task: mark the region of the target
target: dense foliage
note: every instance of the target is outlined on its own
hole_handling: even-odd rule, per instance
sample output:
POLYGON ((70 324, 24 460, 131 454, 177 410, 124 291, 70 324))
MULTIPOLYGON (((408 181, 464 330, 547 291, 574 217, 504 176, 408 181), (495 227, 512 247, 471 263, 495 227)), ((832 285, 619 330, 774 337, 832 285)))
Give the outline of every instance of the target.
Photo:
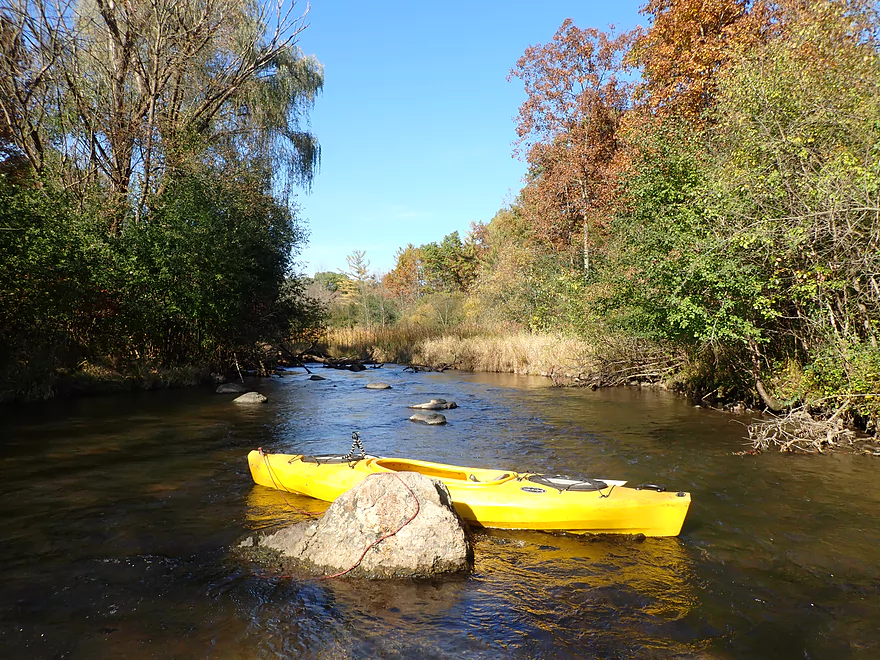
POLYGON ((292 203, 293 184, 308 184, 318 157, 317 141, 305 128, 306 113, 322 83, 321 66, 294 47, 303 19, 287 12, 272 16, 260 5, 239 0, 109 3, 100 0, 63 7, 43 0, 13 1, 0 9, 0 109, 4 127, 0 137, 0 329, 0 399, 50 396, 60 380, 99 368, 129 377, 180 367, 258 366, 275 344, 318 323, 318 309, 304 294, 304 283, 293 277, 292 262, 305 238, 292 203))

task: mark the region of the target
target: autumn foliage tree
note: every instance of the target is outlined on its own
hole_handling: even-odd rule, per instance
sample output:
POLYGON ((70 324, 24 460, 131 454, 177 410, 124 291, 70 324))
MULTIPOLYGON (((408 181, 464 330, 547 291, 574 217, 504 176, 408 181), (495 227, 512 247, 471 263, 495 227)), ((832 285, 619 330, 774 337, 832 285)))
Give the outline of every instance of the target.
POLYGON ((423 289, 423 261, 422 250, 411 243, 395 252, 395 267, 382 278, 383 285, 394 295, 406 303, 412 303, 417 299, 423 289))
POLYGON ((617 330, 686 352, 694 364, 686 386, 701 396, 745 398, 776 409, 817 396, 843 406, 874 429, 880 414, 880 286, 878 282, 878 181, 880 70, 880 13, 872 0, 650 0, 643 10, 648 26, 617 37, 565 21, 551 41, 528 48, 511 75, 523 81, 527 97, 517 118, 518 150, 529 162, 527 181, 516 203, 489 224, 490 249, 483 255, 477 289, 483 307, 503 307, 507 312, 490 316, 527 323, 531 329, 617 330))
POLYGON ((650 20, 649 28, 639 31, 627 56, 630 63, 641 68, 643 77, 638 96, 651 112, 691 122, 702 122, 705 111, 711 107, 716 91, 716 77, 722 66, 738 53, 742 53, 757 42, 770 28, 768 9, 763 3, 750 0, 649 0, 640 12, 650 20))
MULTIPOLYGON (((613 224, 615 258, 604 275, 613 294, 605 310, 630 324, 631 329, 688 348, 703 369, 697 390, 719 386, 774 409, 820 397, 874 422, 880 416, 878 331, 880 290, 877 285, 878 225, 878 92, 880 80, 877 9, 874 2, 823 0, 809 3, 781 0, 770 7, 754 7, 737 21, 764 20, 758 37, 732 48, 721 38, 702 44, 707 57, 687 56, 685 63, 704 62, 704 76, 665 77, 672 69, 646 69, 645 93, 657 93, 655 122, 643 124, 628 134, 636 164, 620 187, 621 202, 613 224)), ((668 60, 683 56, 673 40, 653 35, 668 60)), ((685 3, 671 3, 662 18, 680 10, 685 3)))
POLYGON ((618 127, 630 100, 631 84, 625 74, 624 57, 633 37, 631 33, 616 36, 593 28, 581 29, 567 18, 549 43, 529 47, 510 75, 523 81, 527 98, 519 110, 517 128, 519 148, 529 162, 529 181, 523 192, 523 207, 533 226, 536 238, 560 250, 574 249, 581 254, 583 270, 589 273, 591 249, 596 240, 590 229, 602 226, 601 208, 610 193, 611 171, 618 146, 618 127))

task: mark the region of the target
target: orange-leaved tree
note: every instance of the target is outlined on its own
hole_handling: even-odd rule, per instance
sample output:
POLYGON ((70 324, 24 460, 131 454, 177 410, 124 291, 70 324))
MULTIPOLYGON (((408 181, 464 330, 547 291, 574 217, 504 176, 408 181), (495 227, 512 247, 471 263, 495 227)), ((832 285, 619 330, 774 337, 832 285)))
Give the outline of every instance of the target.
POLYGON ((650 110, 663 116, 675 116, 698 124, 705 120, 705 111, 711 107, 716 91, 716 77, 719 70, 731 57, 759 42, 771 29, 770 12, 764 0, 649 0, 640 12, 650 18, 651 26, 636 37, 627 60, 642 69, 644 79, 636 95, 650 110))
POLYGON ((421 293, 424 279, 423 270, 423 259, 422 250, 411 243, 404 248, 399 248, 395 255, 396 262, 394 268, 384 276, 382 281, 385 288, 405 303, 412 303, 421 293))
POLYGON ((629 102, 632 85, 626 74, 624 59, 635 33, 615 35, 590 28, 581 30, 567 18, 549 43, 529 47, 510 74, 523 81, 527 96, 518 113, 518 151, 524 152, 530 167, 528 184, 523 191, 523 210, 533 227, 535 237, 550 244, 555 250, 581 251, 584 272, 589 274, 593 236, 590 228, 601 224, 603 201, 608 198, 614 157, 618 147, 618 127, 629 102))

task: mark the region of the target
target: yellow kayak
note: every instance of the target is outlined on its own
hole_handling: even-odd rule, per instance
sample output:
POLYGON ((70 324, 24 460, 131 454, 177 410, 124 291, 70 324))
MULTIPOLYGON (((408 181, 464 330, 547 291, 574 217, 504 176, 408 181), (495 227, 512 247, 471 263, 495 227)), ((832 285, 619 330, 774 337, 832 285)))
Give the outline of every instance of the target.
POLYGON ((591 533, 642 534, 648 536, 677 536, 680 532, 691 501, 690 493, 661 491, 657 487, 625 488, 625 480, 571 479, 505 470, 472 468, 399 458, 270 454, 255 449, 247 456, 254 483, 267 487, 300 494, 330 502, 372 474, 387 472, 416 472, 442 481, 448 487, 454 507, 462 518, 477 526, 501 529, 521 529, 591 533))

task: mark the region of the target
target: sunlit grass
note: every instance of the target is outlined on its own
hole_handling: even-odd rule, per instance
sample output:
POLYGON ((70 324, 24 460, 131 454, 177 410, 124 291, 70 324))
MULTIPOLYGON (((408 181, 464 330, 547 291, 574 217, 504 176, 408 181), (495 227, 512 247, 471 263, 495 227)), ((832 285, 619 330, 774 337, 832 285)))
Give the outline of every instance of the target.
POLYGON ((536 334, 520 332, 514 333, 462 336, 445 336, 427 339, 420 344, 416 353, 419 362, 430 365, 448 364, 464 370, 554 376, 574 376, 582 373, 591 363, 592 348, 586 341, 555 334, 536 334))
POLYGON ((486 333, 486 329, 473 326, 463 326, 452 329, 438 329, 415 325, 411 326, 401 325, 393 327, 376 326, 372 327, 334 328, 328 329, 321 347, 332 357, 337 358, 347 357, 361 359, 370 359, 382 362, 409 364, 416 362, 422 364, 417 357, 420 347, 427 342, 446 336, 454 338, 462 338, 486 333))
POLYGON ((388 362, 423 365, 434 368, 443 367, 479 372, 492 372, 547 376, 559 385, 572 384, 596 386, 619 385, 629 383, 666 383, 670 385, 683 364, 683 356, 652 343, 617 334, 600 332, 589 338, 575 337, 559 333, 535 333, 471 325, 442 330, 420 327, 370 328, 337 329, 327 333, 327 352, 334 357, 353 357, 388 362))
POLYGON ((443 365, 469 371, 479 371, 547 375, 557 374, 570 375, 580 373, 591 352, 589 345, 585 341, 554 334, 535 334, 524 332, 502 332, 482 326, 461 326, 449 329, 436 329, 419 326, 401 327, 345 328, 328 330, 324 346, 331 357, 347 357, 408 364, 414 363, 435 367, 443 365))
POLYGON ((662 382, 677 371, 681 363, 681 357, 672 355, 650 343, 618 335, 600 334, 587 339, 556 333, 539 333, 505 330, 482 326, 470 325, 447 329, 437 329, 415 326, 331 329, 327 333, 324 348, 331 357, 342 358, 372 359, 380 362, 423 365, 435 368, 444 367, 477 372, 492 372, 547 376, 559 384, 616 385, 631 382, 662 382))

